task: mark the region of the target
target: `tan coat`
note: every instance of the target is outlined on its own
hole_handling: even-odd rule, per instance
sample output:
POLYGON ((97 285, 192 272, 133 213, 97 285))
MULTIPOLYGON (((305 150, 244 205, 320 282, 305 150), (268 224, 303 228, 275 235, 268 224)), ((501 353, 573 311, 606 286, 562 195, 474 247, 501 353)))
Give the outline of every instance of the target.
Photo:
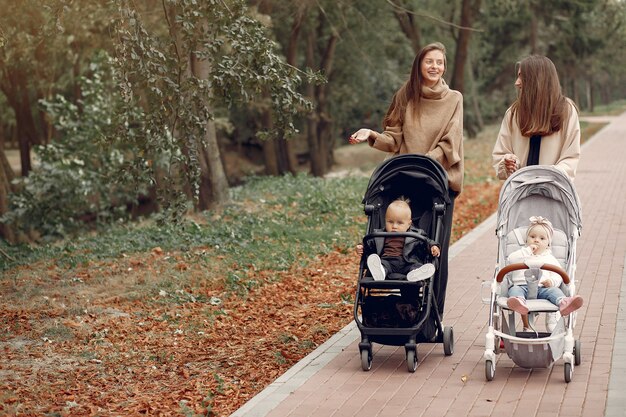
POLYGON ((449 188, 460 193, 463 185, 463 98, 460 92, 450 89, 442 79, 438 84, 431 88, 424 87, 420 104, 421 108, 421 114, 419 118, 414 117, 412 106, 408 105, 403 126, 386 126, 384 133, 376 133, 374 138, 369 138, 369 145, 379 150, 392 153, 396 155, 413 153, 427 156, 438 161, 448 173, 449 188))
MULTIPOLYGON (((580 154, 580 127, 577 109, 572 101, 568 99, 569 107, 569 114, 561 130, 550 135, 542 137, 539 159, 539 165, 551 165, 562 170, 573 180, 575 176, 580 154)), ((504 164, 504 155, 513 154, 517 156, 520 168, 526 166, 530 145, 529 137, 523 136, 515 118, 510 124, 511 114, 511 107, 506 113, 501 125, 500 131, 492 153, 495 172, 499 180, 508 178, 504 164)))

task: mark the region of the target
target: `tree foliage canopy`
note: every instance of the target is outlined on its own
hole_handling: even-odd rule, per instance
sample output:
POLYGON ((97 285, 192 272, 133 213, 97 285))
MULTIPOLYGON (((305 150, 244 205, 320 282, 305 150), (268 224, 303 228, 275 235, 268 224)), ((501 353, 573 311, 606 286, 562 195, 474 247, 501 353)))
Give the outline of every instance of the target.
POLYGON ((570 1, 458 0, 443 3, 436 0, 300 0, 148 0, 144 2, 97 0, 78 2, 67 0, 0 0, 0 103, 4 103, 0 112, 0 216, 15 221, 27 213, 41 213, 42 224, 31 224, 49 234, 64 219, 82 219, 87 212, 101 219, 117 217, 105 207, 122 207, 140 197, 159 198, 160 206, 175 219, 192 206, 205 210, 207 199, 219 202, 228 192, 232 166, 223 166, 226 149, 240 154, 239 160, 256 155, 255 163, 271 165, 270 157, 288 161, 292 172, 297 161, 316 175, 324 175, 333 163, 333 150, 353 130, 363 126, 379 129, 391 96, 407 77, 417 48, 435 40, 448 46, 448 82, 453 68, 461 68, 468 138, 485 123, 498 122, 514 97, 515 62, 532 53, 548 55, 556 64, 565 94, 573 98, 580 109, 593 109, 595 103, 607 103, 626 96, 626 2, 615 0, 584 0, 570 1), (4 148, 19 147, 23 173, 30 172, 31 147, 40 145, 41 162, 30 179, 12 183, 4 148), (49 190, 71 190, 89 198, 66 198, 65 212, 43 209, 49 190), (93 166, 63 165, 71 154, 93 166), (95 84, 110 86, 110 91, 93 94, 95 84), (53 166, 63 177, 43 174, 53 166), (101 59, 96 51, 105 51, 113 60, 101 59), (99 97, 99 112, 88 103, 99 97), (115 150, 122 159, 109 158, 115 150), (104 191, 111 184, 117 184, 111 192, 104 191), (81 175, 94 174, 88 181, 81 175))

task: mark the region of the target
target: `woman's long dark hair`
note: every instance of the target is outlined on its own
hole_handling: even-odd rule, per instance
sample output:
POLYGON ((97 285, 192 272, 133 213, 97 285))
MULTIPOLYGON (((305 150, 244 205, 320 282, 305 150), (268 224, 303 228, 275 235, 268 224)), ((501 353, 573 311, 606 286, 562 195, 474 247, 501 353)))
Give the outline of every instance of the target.
POLYGON ((383 130, 388 126, 398 126, 403 124, 407 106, 409 102, 412 102, 414 111, 419 112, 419 106, 421 99, 421 93, 423 85, 423 78, 421 72, 421 64, 426 54, 431 51, 438 50, 442 52, 444 57, 444 75, 447 68, 446 50, 444 45, 438 41, 427 45, 420 50, 413 62, 410 77, 397 92, 393 96, 392 101, 383 121, 383 130))
POLYGON ((520 62, 518 66, 522 81, 521 90, 516 101, 512 105, 512 119, 516 118, 523 136, 541 135, 546 136, 561 130, 568 115, 567 99, 562 93, 556 67, 550 59, 544 56, 536 55, 531 55, 520 62))

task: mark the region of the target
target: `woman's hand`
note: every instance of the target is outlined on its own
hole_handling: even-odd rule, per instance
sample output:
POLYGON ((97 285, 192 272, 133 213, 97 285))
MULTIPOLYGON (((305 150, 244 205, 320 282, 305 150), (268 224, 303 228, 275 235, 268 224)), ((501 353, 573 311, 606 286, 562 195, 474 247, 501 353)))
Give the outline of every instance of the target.
POLYGON ((348 140, 350 144, 356 144, 367 141, 373 132, 369 129, 364 128, 360 129, 351 135, 348 140))
POLYGON ((432 246, 431 248, 431 252, 432 256, 437 257, 441 256, 440 255, 440 250, 438 246, 432 246))
POLYGON ((505 155, 504 156, 504 161, 505 169, 507 173, 507 175, 510 175, 517 170, 518 170, 519 166, 518 159, 516 155, 512 154, 507 154, 505 155))
POLYGON ((362 244, 358 244, 356 247, 356 249, 357 255, 362 256, 363 254, 363 246, 362 244))

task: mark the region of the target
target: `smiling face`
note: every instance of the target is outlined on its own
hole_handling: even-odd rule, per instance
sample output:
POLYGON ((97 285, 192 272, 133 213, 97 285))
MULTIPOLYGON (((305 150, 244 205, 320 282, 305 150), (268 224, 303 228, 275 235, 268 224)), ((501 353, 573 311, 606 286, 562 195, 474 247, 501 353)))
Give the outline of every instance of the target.
POLYGON ((434 86, 442 77, 445 71, 445 58, 443 52, 439 50, 431 50, 424 55, 420 67, 420 72, 423 80, 423 84, 429 87, 434 86))
POLYGON ((385 230, 388 232, 405 232, 411 227, 411 209, 407 203, 399 201, 394 201, 388 206, 385 217, 385 230))
POLYGON ((550 237, 547 231, 544 227, 539 225, 535 225, 528 231, 527 235, 526 244, 529 245, 534 244, 538 247, 534 254, 542 254, 548 247, 550 243, 550 237))

